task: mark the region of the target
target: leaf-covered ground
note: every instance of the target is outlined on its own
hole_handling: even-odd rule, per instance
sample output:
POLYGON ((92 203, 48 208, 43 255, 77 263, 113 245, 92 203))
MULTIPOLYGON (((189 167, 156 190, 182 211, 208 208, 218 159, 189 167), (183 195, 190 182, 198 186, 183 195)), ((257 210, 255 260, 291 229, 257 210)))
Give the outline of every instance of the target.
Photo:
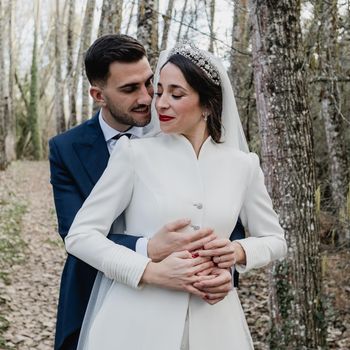
MULTIPOLYGON (((39 350, 53 350, 53 344, 56 309, 60 277, 65 257, 64 247, 57 233, 56 221, 53 203, 47 162, 33 162, 22 161, 13 163, 5 172, 0 172, 0 349, 39 350)), ((350 253, 345 250, 338 251, 324 250, 324 267, 325 274, 323 284, 326 297, 326 308, 329 321, 328 336, 330 349, 350 349, 350 285, 349 281, 350 263, 350 253)), ((239 292, 257 350, 268 349, 267 342, 269 318, 268 313, 268 271, 260 270, 241 277, 241 283, 239 292)))

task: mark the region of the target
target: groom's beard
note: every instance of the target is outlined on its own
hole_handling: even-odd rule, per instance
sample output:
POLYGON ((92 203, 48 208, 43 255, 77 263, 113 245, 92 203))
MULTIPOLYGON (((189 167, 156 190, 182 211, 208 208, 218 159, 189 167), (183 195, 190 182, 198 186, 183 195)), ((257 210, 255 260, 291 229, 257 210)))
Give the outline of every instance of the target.
POLYGON ((107 108, 110 114, 116 122, 126 125, 141 127, 145 126, 150 123, 151 119, 151 106, 143 105, 137 105, 131 108, 129 112, 123 112, 117 107, 113 105, 108 103, 107 108))

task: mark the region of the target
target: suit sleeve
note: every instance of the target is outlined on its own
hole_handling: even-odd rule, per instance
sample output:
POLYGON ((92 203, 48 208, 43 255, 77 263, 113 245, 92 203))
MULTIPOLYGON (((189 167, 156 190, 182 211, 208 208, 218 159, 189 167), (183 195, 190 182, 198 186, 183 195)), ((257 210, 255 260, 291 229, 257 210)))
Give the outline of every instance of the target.
MULTIPOLYGON (((56 144, 54 139, 51 139, 49 143, 50 155, 49 155, 51 179, 53 190, 54 199, 58 222, 58 231, 63 241, 66 236, 77 213, 84 203, 85 198, 79 189, 75 179, 74 179, 62 160, 59 149, 56 144)), ((115 243, 123 245, 130 249, 135 250, 136 243, 139 238, 140 237, 122 234, 114 234, 110 237, 115 243)))
POLYGON ((101 271, 108 277, 133 287, 137 287, 145 269, 150 259, 149 259, 107 239, 107 235, 111 225, 114 221, 125 209, 129 203, 132 195, 134 178, 134 161, 130 141, 128 138, 124 137, 119 140, 119 146, 111 155, 107 168, 75 217, 65 241, 67 251, 95 268, 101 271))
POLYGON ((256 154, 250 153, 251 171, 251 177, 247 188, 244 203, 240 215, 243 225, 247 228, 250 236, 244 239, 238 240, 244 249, 246 254, 246 265, 236 265, 236 269, 241 273, 245 272, 253 268, 258 268, 266 265, 274 260, 282 258, 286 255, 287 247, 284 236, 284 232, 278 221, 278 217, 272 206, 272 202, 267 191, 264 181, 264 176, 259 164, 259 160, 256 154))

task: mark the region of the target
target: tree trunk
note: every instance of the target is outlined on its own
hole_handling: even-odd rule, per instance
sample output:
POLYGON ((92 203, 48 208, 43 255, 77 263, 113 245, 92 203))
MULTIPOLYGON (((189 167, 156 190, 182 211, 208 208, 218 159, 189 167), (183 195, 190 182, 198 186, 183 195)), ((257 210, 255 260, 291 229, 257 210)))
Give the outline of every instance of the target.
POLYGON ((314 167, 311 118, 307 102, 303 56, 301 51, 300 4, 299 0, 261 1, 250 0, 250 4, 253 29, 253 61, 256 95, 261 137, 263 167, 266 177, 266 184, 285 232, 289 248, 287 257, 284 261, 275 263, 271 271, 270 292, 271 320, 271 328, 270 349, 324 349, 326 342, 326 327, 322 302, 320 257, 319 252, 319 241, 315 208, 315 199, 316 185, 314 167))
MULTIPOLYGON (((186 30, 184 34, 183 35, 181 31, 181 41, 184 40, 182 41, 192 40, 192 37, 189 37, 190 33, 190 29, 196 28, 198 19, 198 14, 202 15, 201 10, 201 0, 196 0, 186 12, 186 23, 185 28, 186 26, 186 30)), ((185 15, 183 11, 182 16, 185 15)), ((178 36, 180 32, 180 28, 178 34, 178 36)), ((184 20, 184 16, 183 19, 181 20, 184 20)))
POLYGON ((137 35, 137 39, 143 44, 146 50, 151 67, 155 68, 159 54, 158 45, 158 0, 139 0, 138 7, 137 35))
POLYGON ((173 10, 174 4, 174 0, 169 0, 167 9, 165 15, 163 15, 164 24, 163 33, 162 37, 161 50, 165 50, 167 46, 168 36, 169 31, 171 22, 171 18, 173 10))
POLYGON ((210 22, 209 26, 210 32, 210 38, 209 47, 208 51, 213 53, 214 51, 214 42, 215 32, 214 28, 215 12, 215 0, 210 0, 210 22))
POLYGON ((32 154, 35 160, 40 160, 42 157, 42 147, 40 131, 39 118, 39 101, 38 94, 39 88, 37 60, 37 40, 38 32, 39 10, 39 4, 38 0, 34 2, 35 23, 34 26, 34 37, 32 58, 31 71, 30 95, 29 114, 28 118, 31 135, 32 154))
POLYGON ((63 86, 61 64, 62 64, 61 45, 60 41, 62 37, 61 29, 62 27, 60 11, 59 6, 59 0, 56 0, 56 17, 55 40, 55 97, 54 101, 55 107, 55 112, 56 130, 57 134, 64 132, 66 129, 65 117, 64 112, 64 100, 63 96, 64 92, 63 86))
POLYGON ((108 34, 116 33, 120 32, 122 19, 123 0, 113 0, 115 1, 107 0, 103 0, 102 10, 99 27, 98 35, 99 37, 103 35, 108 34))
POLYGON ((74 50, 75 42, 74 38, 75 0, 69 0, 68 16, 67 39, 67 78, 68 96, 69 100, 68 104, 69 116, 68 126, 69 128, 76 125, 77 123, 76 94, 76 91, 74 85, 74 74, 77 74, 73 67, 74 55, 74 50))
POLYGON ((0 0, 0 75, 3 79, 0 79, 0 170, 4 170, 7 166, 6 147, 6 141, 5 143, 6 138, 7 130, 5 110, 5 106, 7 102, 5 96, 5 79, 2 77, 5 77, 4 58, 4 39, 3 35, 4 29, 4 24, 3 5, 2 0, 0 0))
POLYGON ((8 95, 8 124, 6 142, 6 155, 9 162, 16 159, 16 121, 14 109, 14 89, 15 59, 14 38, 13 31, 14 27, 13 23, 14 19, 14 10, 16 6, 16 1, 14 0, 8 2, 8 43, 9 65, 8 95))
POLYGON ((346 218, 347 195, 349 183, 349 169, 345 147, 345 140, 343 118, 341 108, 339 89, 337 78, 340 73, 339 68, 338 35, 338 8, 336 0, 331 0, 326 2, 318 0, 315 9, 317 16, 319 25, 318 36, 318 57, 319 61, 320 75, 323 79, 321 83, 321 114, 323 118, 325 129, 328 150, 330 175, 333 205, 334 211, 337 215, 340 223, 339 228, 339 238, 341 242, 350 239, 350 235, 349 218, 346 218))
POLYGON ((94 14, 95 10, 96 0, 88 0, 86 7, 83 26, 82 30, 81 45, 80 56, 82 71, 82 120, 86 120, 90 117, 91 111, 90 113, 91 99, 89 93, 89 83, 85 71, 83 59, 83 55, 90 45, 91 43, 92 29, 94 14))
POLYGON ((126 28, 125 33, 128 35, 130 28, 131 22, 133 15, 135 3, 134 0, 131 5, 130 13, 128 19, 127 27, 126 28))
POLYGON ((185 0, 181 16, 181 18, 178 31, 176 41, 178 43, 180 41, 182 28, 187 8, 188 0, 185 0))
POLYGON ((237 105, 237 106, 250 149, 254 150, 258 149, 259 139, 255 103, 253 77, 253 73, 251 63, 251 57, 247 54, 242 54, 242 52, 249 52, 250 34, 250 29, 248 5, 248 0, 237 0, 234 5, 233 14, 232 39, 230 58, 229 76, 234 89, 237 105))

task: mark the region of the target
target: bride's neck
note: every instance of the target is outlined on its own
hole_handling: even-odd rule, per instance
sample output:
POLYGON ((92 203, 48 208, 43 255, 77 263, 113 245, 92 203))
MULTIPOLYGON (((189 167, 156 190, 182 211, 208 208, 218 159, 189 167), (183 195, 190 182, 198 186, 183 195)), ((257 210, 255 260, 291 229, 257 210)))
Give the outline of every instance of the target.
POLYGON ((189 135, 184 134, 183 136, 184 136, 188 139, 192 146, 194 150, 197 157, 198 158, 201 148, 206 139, 209 137, 209 133, 206 127, 203 131, 199 132, 198 131, 192 134, 187 134, 189 135))

